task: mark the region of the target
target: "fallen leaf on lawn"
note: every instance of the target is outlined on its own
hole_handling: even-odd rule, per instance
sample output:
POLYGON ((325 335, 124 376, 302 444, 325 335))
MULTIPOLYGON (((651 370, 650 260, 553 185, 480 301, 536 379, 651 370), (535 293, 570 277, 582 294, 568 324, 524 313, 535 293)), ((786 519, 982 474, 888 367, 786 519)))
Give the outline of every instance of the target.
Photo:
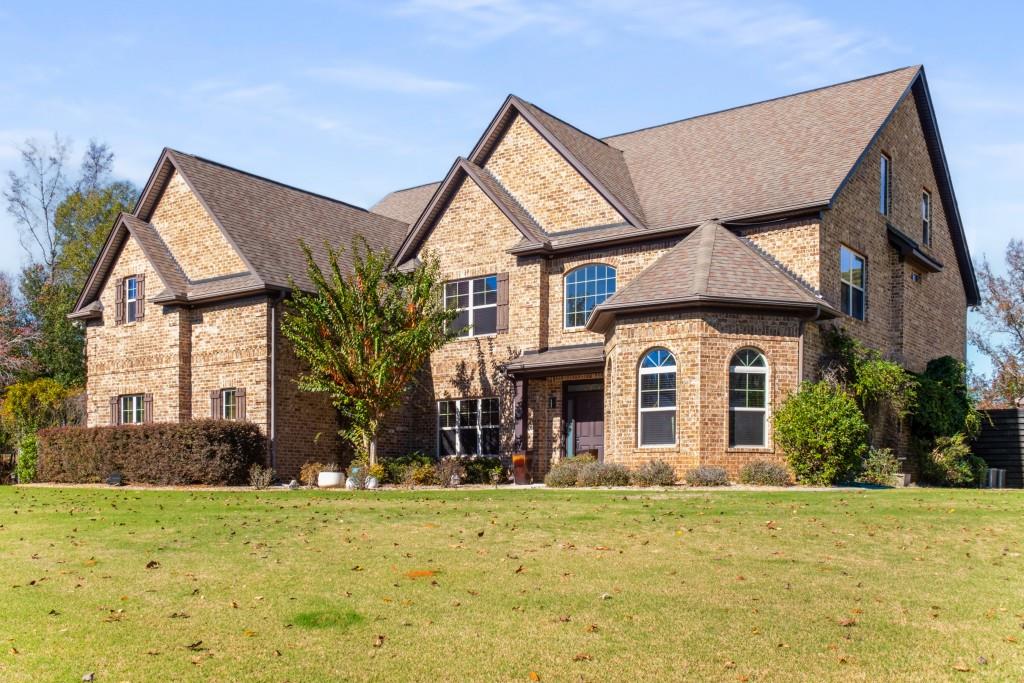
POLYGON ((586 653, 577 653, 573 658, 574 661, 590 661, 594 658, 592 656, 586 653))
POLYGON ((19 653, 18 649, 14 647, 11 647, 9 651, 10 651, 10 654, 14 655, 18 655, 19 653))
POLYGON ((92 682, 95 678, 95 674, 92 672, 88 672, 82 676, 81 681, 88 683, 92 682))
POLYGON ((585 627, 586 632, 591 632, 591 633, 599 631, 599 627, 595 624, 590 624, 585 627))
POLYGON ((971 668, 963 662, 958 662, 953 664, 952 668, 959 672, 970 672, 971 668))
POLYGON ((610 548, 606 546, 595 546, 594 550, 602 551, 606 551, 610 550, 610 548))
POLYGON ((423 570, 411 570, 406 572, 405 576, 410 579, 422 578, 431 577, 435 576, 436 572, 432 570, 427 569, 423 570))
POLYGON ((173 612, 169 618, 174 619, 184 619, 191 618, 189 614, 182 612, 173 612))
POLYGON ((732 669, 736 666, 735 662, 731 660, 727 660, 724 664, 724 668, 727 669, 732 669))
POLYGON ((604 593, 600 595, 600 599, 603 600, 607 600, 612 599, 612 595, 608 593, 604 593))
POLYGON ((160 652, 156 650, 149 650, 144 654, 151 656, 155 656, 160 654, 160 652))
POLYGON ((373 643, 373 647, 378 648, 382 647, 384 643, 386 636, 384 635, 377 635, 374 639, 373 643))
POLYGON ((253 637, 257 634, 254 630, 249 629, 244 629, 242 634, 246 637, 253 637))
POLYGON ((534 671, 530 671, 529 674, 529 679, 535 683, 540 681, 541 679, 539 675, 534 671))
POLYGON ((275 649, 273 652, 274 656, 278 657, 282 656, 282 653, 278 650, 275 649))
POLYGON ((569 615, 560 615, 558 619, 559 622, 566 623, 571 621, 571 616, 569 615))
POLYGON ((519 565, 515 571, 514 573, 518 574, 522 573, 526 570, 525 569, 523 565, 519 565))
POLYGON ((233 600, 230 603, 231 608, 236 609, 238 609, 239 606, 237 602, 233 600))
POLYGON ((838 621, 838 624, 843 627, 851 627, 857 625, 857 620, 853 618, 843 618, 838 621))
POLYGON ((160 564, 159 562, 154 560, 150 560, 146 565, 146 569, 153 569, 160 568, 160 564))
POLYGON ((362 566, 358 565, 351 567, 352 572, 353 571, 363 571, 364 569, 362 566))
POLYGON ((188 650, 196 651, 200 650, 203 642, 202 640, 198 640, 185 646, 188 650))

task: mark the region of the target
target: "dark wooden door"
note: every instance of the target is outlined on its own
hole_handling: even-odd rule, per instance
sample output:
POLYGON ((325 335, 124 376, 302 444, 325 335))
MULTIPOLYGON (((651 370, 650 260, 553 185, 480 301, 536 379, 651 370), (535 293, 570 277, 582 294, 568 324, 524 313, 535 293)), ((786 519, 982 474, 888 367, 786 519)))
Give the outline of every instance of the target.
POLYGON ((567 411, 567 438, 572 440, 568 450, 569 454, 574 455, 590 452, 595 452, 599 460, 603 460, 604 415, 603 410, 603 390, 575 390, 571 384, 567 389, 566 405, 567 411))

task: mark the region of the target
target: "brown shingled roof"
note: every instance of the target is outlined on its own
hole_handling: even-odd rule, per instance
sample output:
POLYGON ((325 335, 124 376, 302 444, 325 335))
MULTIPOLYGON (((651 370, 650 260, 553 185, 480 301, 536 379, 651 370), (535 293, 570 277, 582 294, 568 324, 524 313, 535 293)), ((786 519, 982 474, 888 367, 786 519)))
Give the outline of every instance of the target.
POLYGON ((416 221, 440 184, 440 182, 432 182, 421 185, 391 192, 369 208, 371 212, 386 216, 410 225, 416 221))
POLYGON ((540 351, 527 351, 515 359, 504 364, 503 368, 510 373, 518 375, 546 374, 558 371, 580 370, 594 368, 602 368, 604 364, 604 342, 597 342, 588 344, 554 347, 540 351))
POLYGON ((701 225, 611 297, 595 308, 587 324, 588 329, 603 332, 617 314, 641 310, 648 311, 700 305, 766 309, 803 310, 830 318, 837 313, 827 303, 763 256, 749 242, 717 223, 709 222, 701 225))

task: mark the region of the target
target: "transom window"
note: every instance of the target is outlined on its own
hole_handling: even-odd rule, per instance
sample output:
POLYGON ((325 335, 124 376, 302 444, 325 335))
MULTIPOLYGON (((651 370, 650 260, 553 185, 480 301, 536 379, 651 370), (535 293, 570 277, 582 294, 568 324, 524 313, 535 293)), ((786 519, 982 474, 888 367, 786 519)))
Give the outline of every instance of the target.
POLYGON ((498 283, 496 274, 479 278, 445 283, 445 308, 458 311, 456 318, 451 324, 451 329, 460 337, 467 337, 497 334, 497 295, 498 283))
POLYGON ((565 315, 564 326, 569 329, 584 327, 593 309, 613 294, 616 288, 616 269, 604 264, 591 264, 576 268, 565 277, 565 315))
POLYGON ((841 285, 841 309, 843 313, 860 320, 865 319, 865 293, 866 285, 865 262, 864 257, 842 245, 840 249, 841 285))
POLYGON ((238 418, 238 398, 237 389, 225 389, 221 390, 221 418, 227 420, 234 420, 238 418))
POLYGON ((140 394, 122 395, 119 400, 120 406, 121 424, 142 424, 145 420, 145 408, 144 395, 140 394))
POLYGON ((921 199, 922 236, 922 243, 926 245, 931 245, 932 221, 932 215, 931 194, 927 191, 923 191, 921 199))
POLYGON ((676 434, 676 360, 668 350, 659 348, 648 351, 642 359, 639 369, 639 442, 641 446, 662 446, 675 444, 676 434))
POLYGON ((129 277, 124 279, 125 315, 125 321, 129 323, 136 321, 138 316, 138 279, 135 277, 129 277))
POLYGON ((498 398, 482 398, 477 399, 446 400, 438 402, 438 427, 439 439, 438 452, 440 456, 457 455, 498 455, 500 448, 499 441, 500 417, 498 398))
POLYGON ((882 154, 880 157, 880 177, 879 200, 879 212, 886 216, 890 215, 892 200, 892 162, 889 156, 882 154))
POLYGON ((729 438, 731 447, 741 447, 745 446, 762 447, 766 445, 767 425, 767 377, 768 369, 765 357, 755 349, 742 349, 734 355, 730 363, 729 392, 729 438))

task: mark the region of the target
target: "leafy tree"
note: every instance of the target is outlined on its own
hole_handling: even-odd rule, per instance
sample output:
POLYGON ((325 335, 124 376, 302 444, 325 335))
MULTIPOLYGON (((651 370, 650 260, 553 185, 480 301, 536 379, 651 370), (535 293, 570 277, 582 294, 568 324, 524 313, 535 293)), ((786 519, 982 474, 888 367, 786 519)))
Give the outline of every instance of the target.
POLYGON ((372 465, 376 465, 376 440, 384 419, 398 406, 403 394, 432 352, 454 337, 449 328, 456 312, 444 308, 438 262, 429 258, 409 273, 391 269, 389 253, 372 250, 361 237, 352 242, 352 270, 344 272, 339 262, 342 252, 327 247, 330 268, 326 275, 316 263, 307 245, 301 244, 306 256, 308 274, 316 289, 314 293, 301 292, 292 282, 293 293, 282 319, 282 331, 309 369, 300 376, 299 387, 307 391, 327 393, 348 424, 341 432, 372 465))
POLYGON ((1006 275, 996 275, 987 259, 983 260, 977 271, 982 297, 982 301, 977 310, 980 320, 969 334, 970 341, 992 364, 994 374, 983 383, 983 398, 989 403, 997 405, 1011 405, 1024 398, 1024 241, 1011 238, 1005 254, 1007 269, 1006 275))
POLYGON ((26 372, 32 367, 33 361, 29 349, 38 337, 38 332, 34 327, 26 322, 19 302, 16 298, 10 276, 0 271, 0 389, 14 381, 17 376, 26 372))
POLYGON ((4 431, 16 441, 18 448, 16 471, 20 482, 29 482, 35 478, 36 466, 36 432, 42 428, 67 425, 75 420, 75 411, 72 399, 73 392, 51 378, 42 378, 14 384, 7 388, 0 406, 0 422, 4 431))

